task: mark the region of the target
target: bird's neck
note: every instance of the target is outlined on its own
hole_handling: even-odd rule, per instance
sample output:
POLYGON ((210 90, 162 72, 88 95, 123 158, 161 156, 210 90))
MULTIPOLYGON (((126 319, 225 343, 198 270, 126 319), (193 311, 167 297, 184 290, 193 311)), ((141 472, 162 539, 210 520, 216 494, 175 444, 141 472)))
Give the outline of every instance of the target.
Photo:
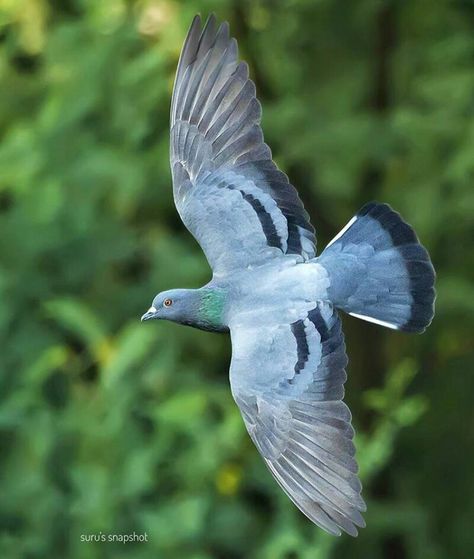
POLYGON ((221 288, 213 287, 204 287, 200 289, 192 290, 190 312, 183 323, 203 330, 218 332, 225 332, 229 330, 225 323, 224 316, 226 297, 226 291, 221 288))

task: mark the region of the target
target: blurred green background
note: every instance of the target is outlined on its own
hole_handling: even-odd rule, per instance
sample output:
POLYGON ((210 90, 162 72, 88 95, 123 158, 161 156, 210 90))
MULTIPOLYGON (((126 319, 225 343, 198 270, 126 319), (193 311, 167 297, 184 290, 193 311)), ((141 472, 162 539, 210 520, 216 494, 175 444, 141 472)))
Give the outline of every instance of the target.
POLYGON ((474 238, 474 4, 468 1, 298 0, 186 0, 0 0, 0 557, 8 559, 23 558, 336 559, 451 559, 474 557, 474 341, 474 238), (248 438, 228 386, 229 338, 166 323, 140 324, 139 318, 159 290, 174 287, 198 287, 211 277, 202 252, 180 222, 173 205, 168 158, 168 113, 174 72, 188 25, 196 11, 229 20, 262 99, 264 132, 278 162, 298 188, 317 229, 320 250, 364 202, 374 199, 390 203, 413 225, 430 252, 438 274, 437 315, 424 336, 398 334, 349 318, 343 318, 350 358, 346 400, 353 410, 358 453, 367 504, 367 527, 357 539, 329 537, 303 517, 277 487, 248 438), (148 543, 82 543, 80 535, 133 533, 148 534, 148 543))

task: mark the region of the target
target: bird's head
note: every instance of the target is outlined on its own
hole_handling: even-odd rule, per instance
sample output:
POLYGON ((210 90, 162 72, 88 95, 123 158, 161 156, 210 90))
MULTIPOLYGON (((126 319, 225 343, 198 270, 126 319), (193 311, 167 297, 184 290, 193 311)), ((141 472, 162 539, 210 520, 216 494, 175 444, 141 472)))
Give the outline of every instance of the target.
POLYGON ((229 330, 223 322, 223 313, 225 301, 225 294, 220 288, 209 288, 205 287, 200 289, 174 289, 161 292, 153 299, 152 305, 148 311, 141 317, 142 322, 153 319, 163 319, 195 327, 206 330, 216 331, 220 332, 229 330))
POLYGON ((142 322, 153 319, 163 319, 178 322, 184 322, 189 315, 193 310, 195 306, 191 292, 195 290, 179 289, 172 289, 160 293, 156 295, 149 310, 141 317, 142 322))

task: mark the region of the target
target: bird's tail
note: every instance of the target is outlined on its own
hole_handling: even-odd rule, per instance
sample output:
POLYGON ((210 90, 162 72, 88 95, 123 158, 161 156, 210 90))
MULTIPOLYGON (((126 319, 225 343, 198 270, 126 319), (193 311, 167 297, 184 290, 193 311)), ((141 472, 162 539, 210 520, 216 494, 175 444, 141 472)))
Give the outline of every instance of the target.
POLYGON ((435 292, 434 287, 435 273, 426 249, 420 244, 414 231, 401 217, 386 204, 369 203, 360 210, 328 245, 317 261, 327 269, 330 282, 329 295, 335 306, 359 318, 394 329, 412 332, 423 332, 433 319, 435 292))

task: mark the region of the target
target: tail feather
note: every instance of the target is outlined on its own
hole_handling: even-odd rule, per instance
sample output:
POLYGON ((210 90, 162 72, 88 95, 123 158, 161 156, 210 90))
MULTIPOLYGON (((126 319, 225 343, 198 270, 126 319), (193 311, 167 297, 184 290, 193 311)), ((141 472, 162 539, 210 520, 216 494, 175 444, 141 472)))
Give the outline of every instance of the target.
POLYGON ((352 315, 390 328, 412 332, 423 332, 433 319, 435 292, 434 287, 435 273, 426 249, 421 245, 414 231, 401 217, 386 204, 380 204, 372 202, 363 207, 349 222, 346 226, 328 245, 318 260, 326 269, 330 278, 329 296, 336 306, 352 315))

